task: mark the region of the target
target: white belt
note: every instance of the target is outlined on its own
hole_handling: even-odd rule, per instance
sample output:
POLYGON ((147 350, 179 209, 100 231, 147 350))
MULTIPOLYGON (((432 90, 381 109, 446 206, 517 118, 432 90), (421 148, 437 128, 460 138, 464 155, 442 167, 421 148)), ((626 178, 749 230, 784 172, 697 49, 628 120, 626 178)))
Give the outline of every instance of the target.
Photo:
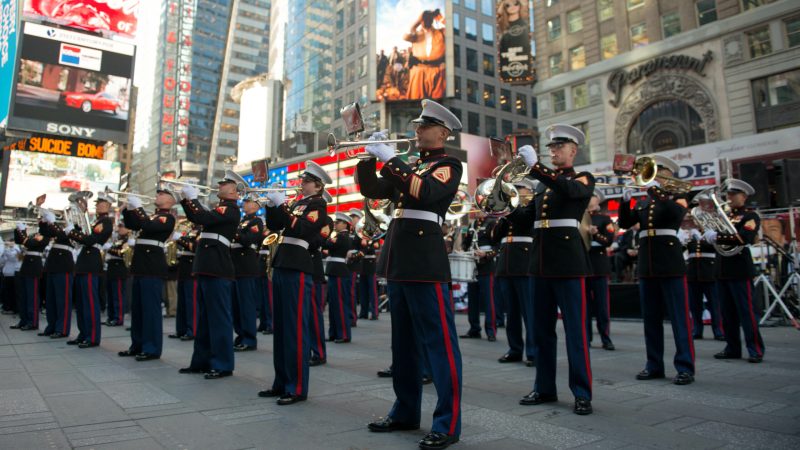
POLYGON ((651 237, 660 236, 666 236, 677 237, 677 231, 673 229, 650 229, 646 230, 639 231, 639 238, 651 237))
POLYGON ((362 258, 367 259, 375 259, 376 257, 376 255, 366 255, 362 258))
POLYGON ((279 242, 283 244, 287 244, 300 246, 304 248, 304 249, 308 249, 309 245, 307 241, 300 239, 289 237, 284 236, 282 237, 281 237, 279 242))
POLYGON ((327 260, 327 262, 333 262, 346 263, 346 259, 341 257, 328 257, 327 260))
POLYGON ((40 252, 30 251, 26 251, 25 254, 25 256, 37 256, 41 257, 42 255, 42 253, 40 252))
POLYGON ((202 239, 207 239, 216 240, 229 247, 231 246, 230 240, 224 236, 216 233, 205 232, 201 232, 199 237, 202 239))
POLYGON ((122 258, 114 255, 108 254, 106 256, 106 260, 122 260, 122 258))
POLYGON ((565 227, 578 228, 580 224, 579 220, 573 219, 547 219, 543 220, 538 220, 534 222, 534 229, 546 228, 565 227))
POLYGON ((709 252, 707 253, 698 253, 700 254, 694 253, 689 253, 688 255, 688 259, 699 258, 716 258, 716 253, 713 253, 709 252))
POLYGON ((193 256, 195 255, 194 252, 179 250, 177 253, 178 256, 193 256))
POLYGON ((161 241, 150 239, 137 239, 136 241, 136 245, 145 245, 154 246, 158 247, 163 248, 165 247, 165 243, 161 241))
POLYGON ((428 211, 417 210, 409 209, 396 209, 393 213, 393 217, 396 219, 413 219, 430 221, 435 222, 440 225, 443 220, 438 214, 428 211))
POLYGON ((602 244, 598 243, 599 242, 592 241, 591 243, 591 247, 602 247, 602 244))
POLYGON ((100 244, 96 244, 98 243, 94 244, 93 243, 92 247, 96 248, 100 251, 103 251, 103 246, 100 244))
POLYGON ((518 243, 516 242, 525 243, 531 243, 533 242, 533 238, 529 236, 509 236, 501 239, 501 243, 518 243))
POLYGON ((270 251, 268 250, 260 250, 259 253, 261 255, 269 255, 270 253, 270 251))
POLYGON ((491 251, 493 249, 492 246, 483 245, 485 246, 479 246, 479 250, 484 251, 491 251))
MULTIPOLYGON (((233 249, 245 248, 245 246, 239 243, 232 243, 231 246, 232 250, 233 249)), ((251 244, 252 245, 247 246, 247 248, 251 248, 251 249, 255 250, 255 245, 251 244)))
POLYGON ((74 249, 71 246, 63 244, 53 244, 52 247, 52 249, 59 249, 69 251, 71 252, 74 249))

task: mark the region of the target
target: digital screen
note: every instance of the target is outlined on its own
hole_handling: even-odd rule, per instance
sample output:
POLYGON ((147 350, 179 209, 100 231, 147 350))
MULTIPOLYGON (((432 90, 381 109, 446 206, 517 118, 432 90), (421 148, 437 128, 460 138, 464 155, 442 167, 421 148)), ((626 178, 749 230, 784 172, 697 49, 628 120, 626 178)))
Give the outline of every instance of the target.
POLYGON ((496 5, 496 11, 497 21, 496 28, 498 51, 498 75, 502 81, 512 84, 529 84, 535 82, 535 70, 531 47, 530 19, 529 14, 529 0, 499 0, 496 5))
POLYGON ((24 7, 23 12, 25 16, 45 18, 49 21, 70 27, 95 32, 120 34, 130 38, 135 37, 138 24, 138 13, 140 0, 24 0, 24 7))
POLYGON ((0 127, 5 127, 9 111, 10 95, 12 90, 17 49, 17 19, 16 2, 13 0, 0 0, 0 127))

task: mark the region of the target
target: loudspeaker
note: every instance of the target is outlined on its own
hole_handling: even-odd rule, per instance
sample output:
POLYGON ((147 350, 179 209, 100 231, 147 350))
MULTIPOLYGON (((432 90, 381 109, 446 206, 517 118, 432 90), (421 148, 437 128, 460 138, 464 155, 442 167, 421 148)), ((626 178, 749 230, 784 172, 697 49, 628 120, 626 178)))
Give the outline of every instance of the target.
POLYGON ((770 206, 770 201, 769 182, 767 168, 765 162, 757 162, 739 163, 739 178, 751 185, 755 190, 755 194, 748 198, 748 205, 764 208, 770 206))
POLYGON ((800 159, 784 159, 782 160, 777 160, 773 162, 775 169, 777 207, 786 207, 800 203, 800 173, 800 159))

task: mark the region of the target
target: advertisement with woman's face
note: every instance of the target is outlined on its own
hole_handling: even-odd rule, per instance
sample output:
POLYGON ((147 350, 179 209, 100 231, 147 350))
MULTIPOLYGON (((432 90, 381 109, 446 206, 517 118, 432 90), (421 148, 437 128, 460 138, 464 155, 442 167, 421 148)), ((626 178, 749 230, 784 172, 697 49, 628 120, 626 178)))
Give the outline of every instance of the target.
POLYGON ((535 80, 535 71, 531 47, 530 19, 529 14, 529 0, 499 0, 496 7, 497 24, 496 28, 498 47, 498 75, 503 82, 514 84, 532 84, 535 80))

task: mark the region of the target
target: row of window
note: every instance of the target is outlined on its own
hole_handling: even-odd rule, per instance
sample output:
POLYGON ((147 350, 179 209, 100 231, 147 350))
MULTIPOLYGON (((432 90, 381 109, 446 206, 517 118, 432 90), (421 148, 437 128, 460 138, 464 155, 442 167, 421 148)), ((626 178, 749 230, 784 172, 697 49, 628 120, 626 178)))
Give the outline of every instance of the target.
MULTIPOLYGON (((478 22, 476 19, 469 17, 464 17, 464 30, 466 38, 474 41, 478 41, 478 22)), ((490 23, 481 22, 480 25, 481 32, 480 36, 483 44, 488 45, 493 45, 494 41, 494 26, 490 23)), ((461 30, 460 19, 460 14, 454 12, 453 17, 453 32, 456 36, 460 35, 461 30)))
MULTIPOLYGON (((493 54, 483 53, 480 67, 484 74, 488 76, 495 76, 495 59, 493 54)), ((479 71, 479 64, 478 51, 471 48, 466 48, 466 68, 468 71, 477 72, 479 71)), ((461 68, 461 61, 460 46, 454 43, 454 64, 456 68, 461 68)))
MULTIPOLYGON (((493 5, 496 0, 463 0, 464 7, 469 10, 477 11, 478 1, 480 2, 480 9, 481 13, 487 16, 494 16, 494 12, 493 5)), ((461 4, 461 0, 454 0, 451 2, 455 5, 461 4)))
MULTIPOLYGON (((493 137, 497 137, 506 136, 512 134, 514 130, 514 125, 512 121, 504 119, 500 120, 500 128, 498 131, 498 122, 496 117, 484 115, 484 129, 481 128, 481 115, 476 112, 468 112, 465 119, 460 109, 456 108, 450 108, 453 113, 458 117, 467 133, 478 136, 493 137)), ((517 123, 517 129, 529 129, 530 125, 522 123, 517 123)))
MULTIPOLYGON (((485 84, 481 92, 479 81, 467 79, 466 84, 466 101, 475 104, 482 104, 487 107, 495 108, 498 102, 496 95, 496 89, 495 85, 485 84)), ((518 93, 512 98, 512 91, 501 88, 500 91, 499 104, 502 111, 509 112, 513 111, 520 115, 528 116, 527 98, 526 94, 518 93)), ((458 99, 462 99, 461 77, 457 76, 454 79, 454 97, 458 99)), ((536 117, 537 106, 536 99, 532 96, 532 117, 536 117)))

